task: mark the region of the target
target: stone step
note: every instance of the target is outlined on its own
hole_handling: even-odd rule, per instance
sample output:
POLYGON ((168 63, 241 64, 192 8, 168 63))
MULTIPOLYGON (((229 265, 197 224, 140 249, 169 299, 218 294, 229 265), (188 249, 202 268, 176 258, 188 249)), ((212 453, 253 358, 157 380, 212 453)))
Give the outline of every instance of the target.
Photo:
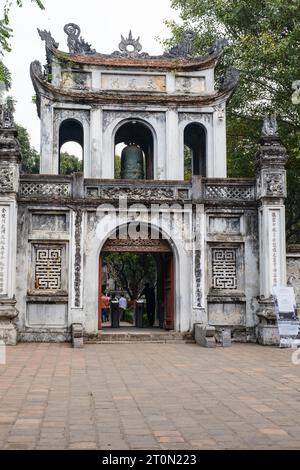
POLYGON ((109 344, 122 343, 134 343, 138 342, 149 343, 175 343, 190 342, 194 342, 192 338, 188 337, 180 333, 174 332, 158 333, 126 332, 119 333, 113 332, 102 332, 98 334, 100 335, 90 338, 84 338, 84 344, 96 344, 105 343, 109 344))

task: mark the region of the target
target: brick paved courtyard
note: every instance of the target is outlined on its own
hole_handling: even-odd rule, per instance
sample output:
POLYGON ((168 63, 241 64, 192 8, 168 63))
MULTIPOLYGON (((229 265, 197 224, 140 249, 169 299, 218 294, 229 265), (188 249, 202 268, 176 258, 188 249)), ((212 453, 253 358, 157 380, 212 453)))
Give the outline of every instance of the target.
POLYGON ((0 449, 202 449, 255 448, 300 448, 300 367, 291 363, 291 350, 283 350, 255 345, 235 345, 231 348, 204 349, 192 344, 112 344, 86 345, 83 350, 74 350, 67 344, 22 344, 7 349, 7 366, 0 366, 0 449))

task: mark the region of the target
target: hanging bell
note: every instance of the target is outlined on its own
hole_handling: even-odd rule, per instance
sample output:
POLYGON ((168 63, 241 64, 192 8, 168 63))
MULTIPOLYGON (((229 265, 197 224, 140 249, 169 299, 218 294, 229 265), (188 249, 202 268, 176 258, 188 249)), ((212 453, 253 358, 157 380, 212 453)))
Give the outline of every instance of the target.
POLYGON ((130 143, 122 150, 121 157, 121 179, 144 179, 144 160, 143 153, 140 147, 134 144, 130 143))

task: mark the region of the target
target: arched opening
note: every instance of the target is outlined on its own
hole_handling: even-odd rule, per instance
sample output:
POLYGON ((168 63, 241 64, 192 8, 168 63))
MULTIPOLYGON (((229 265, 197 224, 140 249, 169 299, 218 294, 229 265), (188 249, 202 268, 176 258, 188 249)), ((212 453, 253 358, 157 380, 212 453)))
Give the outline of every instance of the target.
POLYGON ((206 176, 206 133, 205 129, 201 124, 197 123, 191 123, 186 126, 184 130, 184 161, 185 179, 189 179, 193 175, 206 176))
POLYGON ((75 172, 83 172, 83 163, 84 133, 82 124, 78 121, 74 119, 67 119, 61 123, 59 131, 59 174, 71 174, 75 172))
POLYGON ((128 179, 154 179, 154 173, 153 156, 154 150, 154 141, 152 132, 146 125, 139 121, 135 120, 131 120, 120 126, 115 135, 115 178, 128 179), (133 149, 137 154, 140 150, 139 170, 136 174, 136 159, 130 150, 126 156, 126 148, 129 149, 131 145, 133 149))
POLYGON ((120 328, 129 327, 166 329, 170 330, 174 329, 174 310, 175 306, 174 293, 174 274, 173 251, 168 241, 162 238, 162 234, 157 232, 155 239, 151 238, 153 231, 149 226, 148 237, 145 238, 145 230, 141 231, 143 238, 130 238, 129 234, 124 239, 124 227, 120 233, 118 228, 105 243, 101 251, 99 259, 99 300, 98 323, 99 329, 112 327, 112 301, 119 301, 120 328), (137 317, 138 313, 137 309, 141 307, 139 299, 143 302, 143 325, 140 324, 137 317), (109 307, 102 308, 106 302, 105 297, 109 298, 109 307), (125 297, 125 312, 121 307, 125 297))

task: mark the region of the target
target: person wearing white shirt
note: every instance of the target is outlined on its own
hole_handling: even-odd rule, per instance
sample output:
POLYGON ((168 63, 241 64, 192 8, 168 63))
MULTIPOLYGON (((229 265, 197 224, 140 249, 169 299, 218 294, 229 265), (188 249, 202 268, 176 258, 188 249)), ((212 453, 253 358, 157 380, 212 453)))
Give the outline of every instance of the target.
POLYGON ((125 320, 124 319, 125 310, 127 309, 127 300, 122 294, 119 300, 120 317, 121 320, 125 320))

